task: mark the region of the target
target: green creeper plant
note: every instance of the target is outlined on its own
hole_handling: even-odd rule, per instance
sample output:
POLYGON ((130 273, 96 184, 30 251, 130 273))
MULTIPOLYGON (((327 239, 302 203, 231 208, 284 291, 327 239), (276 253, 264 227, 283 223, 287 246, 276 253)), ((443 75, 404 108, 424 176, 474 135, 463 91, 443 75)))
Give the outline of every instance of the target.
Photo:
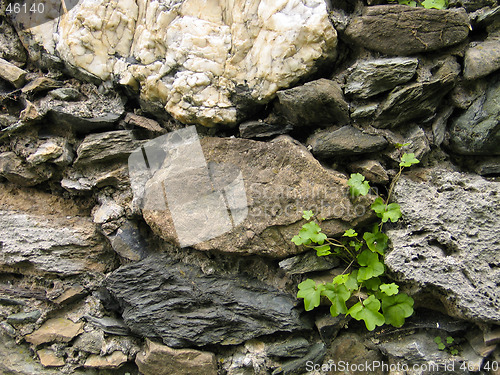
POLYGON ((438 349, 443 351, 445 350, 454 356, 459 354, 459 346, 455 343, 455 339, 451 336, 447 336, 444 342, 442 338, 443 337, 437 336, 434 338, 434 342, 438 345, 438 349))
POLYGON ((448 6, 448 0, 398 0, 399 5, 406 5, 414 7, 423 7, 427 9, 446 9, 448 6))
MULTIPOLYGON (((413 314, 413 299, 404 293, 399 293, 399 287, 395 282, 389 283, 386 279, 383 258, 388 245, 388 237, 382 230, 383 224, 389 221, 396 223, 401 217, 400 206, 396 203, 389 203, 393 189, 404 169, 420 162, 413 153, 404 153, 399 164, 399 170, 390 185, 386 200, 379 196, 372 203, 371 208, 380 219, 380 223, 376 223, 371 230, 359 235, 354 228, 346 230, 340 239, 330 238, 323 233, 320 225, 321 221, 315 219, 313 211, 304 211, 303 217, 307 222, 292 239, 293 244, 315 249, 317 256, 336 256, 343 260, 347 266, 343 273, 337 276, 329 283, 317 283, 311 279, 307 279, 299 284, 297 297, 303 299, 305 310, 310 311, 319 306, 322 297, 326 297, 331 302, 330 313, 334 317, 340 314, 348 315, 357 320, 363 320, 368 330, 373 330, 378 326, 389 324, 400 328, 404 323, 406 318, 413 314), (348 308, 348 302, 353 297, 358 301, 348 308)), ((369 194, 370 186, 364 176, 358 173, 353 173, 350 177, 348 184, 351 196, 355 198, 369 194)))

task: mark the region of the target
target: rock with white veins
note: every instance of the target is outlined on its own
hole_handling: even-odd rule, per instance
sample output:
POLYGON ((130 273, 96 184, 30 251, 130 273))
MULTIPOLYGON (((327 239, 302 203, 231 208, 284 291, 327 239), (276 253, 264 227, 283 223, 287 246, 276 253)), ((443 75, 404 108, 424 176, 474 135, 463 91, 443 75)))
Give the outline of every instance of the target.
POLYGON ((138 91, 146 102, 160 102, 173 117, 185 123, 198 123, 209 126, 219 123, 233 124, 244 116, 245 108, 269 102, 278 90, 288 87, 314 70, 318 61, 334 58, 338 35, 329 21, 325 0, 239 0, 232 2, 214 0, 209 2, 201 0, 126 0, 117 2, 97 1, 82 1, 57 21, 57 25, 49 23, 32 28, 22 34, 31 46, 41 45, 49 54, 60 56, 66 63, 89 76, 104 80, 115 80, 138 91))

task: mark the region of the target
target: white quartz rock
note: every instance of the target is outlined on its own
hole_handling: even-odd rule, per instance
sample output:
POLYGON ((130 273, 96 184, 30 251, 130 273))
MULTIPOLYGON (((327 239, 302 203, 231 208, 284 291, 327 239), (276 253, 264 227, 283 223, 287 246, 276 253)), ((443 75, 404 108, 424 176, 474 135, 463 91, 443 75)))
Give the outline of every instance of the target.
POLYGON ((37 34, 37 27, 30 30, 33 38, 45 46, 47 51, 55 50, 64 61, 103 80, 112 79, 139 91, 143 100, 161 102, 172 116, 185 123, 200 123, 207 126, 237 123, 241 108, 236 106, 234 98, 243 95, 246 101, 263 104, 269 102, 278 90, 288 87, 314 70, 317 62, 335 56, 337 33, 329 21, 325 0, 83 0, 61 18, 52 39, 37 34))

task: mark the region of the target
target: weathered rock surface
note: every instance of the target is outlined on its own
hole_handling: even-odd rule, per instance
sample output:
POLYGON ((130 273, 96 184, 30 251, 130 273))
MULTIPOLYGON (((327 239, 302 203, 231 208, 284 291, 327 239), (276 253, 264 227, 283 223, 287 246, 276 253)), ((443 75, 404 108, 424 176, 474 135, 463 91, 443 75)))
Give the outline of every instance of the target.
POLYGON ((500 96, 500 75, 495 75, 491 80, 486 92, 472 102, 469 108, 452 122, 450 129, 450 146, 453 151, 460 154, 473 155, 500 155, 500 103, 497 101, 500 96))
POLYGON ((343 96, 342 90, 340 85, 333 81, 325 79, 319 79, 294 88, 280 91, 277 94, 278 98, 277 111, 286 118, 286 120, 294 126, 327 126, 337 124, 343 124, 347 122, 349 117, 348 105, 343 96))
POLYGON ((406 225, 402 228, 387 231, 392 244, 392 250, 386 255, 385 262, 390 271, 395 272, 399 279, 417 283, 433 292, 443 303, 451 315, 476 321, 500 322, 500 300, 498 292, 500 258, 498 250, 500 236, 498 232, 500 227, 497 213, 500 208, 500 187, 498 183, 485 180, 478 176, 438 169, 421 171, 413 177, 405 175, 398 183, 394 191, 394 200, 400 204, 406 225))
POLYGON ((20 66, 25 63, 27 57, 26 52, 17 35, 16 32, 9 23, 8 24, 3 18, 0 22, 0 58, 2 58, 19 65, 20 66))
POLYGON ((487 39, 483 42, 477 43, 466 51, 464 63, 464 78, 472 80, 485 76, 499 69, 500 69, 500 37, 487 39))
POLYGON ((73 323, 71 320, 62 318, 54 318, 48 320, 37 330, 26 336, 26 340, 36 346, 44 343, 53 342, 67 342, 71 340, 76 336, 83 332, 83 323, 73 323))
POLYGON ((141 373, 145 375, 195 375, 199 374, 208 375, 217 375, 217 367, 216 358, 213 353, 199 351, 192 349, 173 349, 161 344, 146 339, 145 350, 137 354, 136 361, 141 373))
POLYGON ((45 367, 57 367, 64 366, 65 363, 64 358, 58 357, 55 354, 53 350, 47 349, 42 349, 37 351, 37 354, 40 360, 40 363, 45 367))
POLYGON ((127 361, 127 355, 126 355, 120 351, 116 351, 111 354, 106 356, 102 356, 93 354, 89 356, 85 362, 84 367, 87 368, 117 369, 127 361))
MULTIPOLYGON (((208 219, 193 216, 199 221, 197 228, 209 230, 205 238, 193 233, 193 238, 200 238, 200 242, 193 244, 194 248, 201 250, 218 250, 227 252, 254 253, 276 257, 284 257, 301 251, 289 241, 303 224, 302 211, 311 209, 321 217, 326 218, 323 224, 323 231, 327 233, 341 233, 364 216, 369 201, 361 201, 355 206, 349 201, 347 181, 336 174, 323 168, 320 164, 305 148, 289 137, 281 136, 270 142, 260 142, 241 139, 203 137, 201 144, 208 163, 216 163, 221 167, 221 177, 215 180, 218 186, 227 186, 239 174, 230 168, 240 170, 247 198, 233 203, 231 207, 234 217, 242 220, 223 228, 220 217, 211 217, 202 228, 202 220, 208 219), (213 239, 210 235, 215 230, 222 228, 219 235, 213 239)), ((179 162, 184 169, 183 155, 180 153, 165 161, 165 167, 158 169, 154 176, 147 184, 147 197, 155 204, 158 199, 157 190, 167 175, 175 176, 176 180, 170 179, 169 184, 174 187, 183 185, 183 189, 180 193, 186 194, 175 199, 185 199, 185 204, 196 204, 196 209, 200 211, 200 204, 195 199, 200 193, 202 178, 201 174, 182 175, 173 175, 169 166, 179 162)), ((171 213, 165 208, 148 207, 148 202, 143 211, 145 220, 156 233, 170 242, 179 243, 171 213)), ((176 219, 194 225, 187 215, 182 213, 176 219)))
POLYGON ((412 79, 416 72, 418 64, 418 59, 414 58, 409 58, 397 57, 395 58, 386 58, 364 61, 357 64, 349 75, 346 82, 344 89, 345 94, 361 98, 367 98, 389 90, 412 79))
POLYGON ((105 286, 118 301, 123 311, 122 316, 132 331, 139 335, 152 338, 160 337, 166 345, 174 348, 215 344, 230 345, 240 343, 249 339, 279 331, 293 331, 305 328, 299 317, 299 311, 295 309, 296 300, 292 296, 283 293, 263 283, 242 274, 234 275, 205 274, 197 267, 169 259, 166 255, 154 255, 136 263, 120 267, 106 279, 105 286))
POLYGON ((382 165, 378 161, 374 160, 363 160, 358 162, 354 162, 349 165, 349 167, 353 172, 357 173, 361 173, 368 180, 374 183, 380 183, 384 184, 389 182, 389 177, 387 172, 382 165))
POLYGON ((77 149, 77 158, 75 162, 76 165, 82 165, 91 163, 106 162, 126 159, 131 152, 140 146, 141 142, 135 139, 132 131, 126 130, 117 130, 108 132, 91 134, 86 137, 77 149))
POLYGON ((350 155, 368 153, 382 150, 387 146, 388 142, 384 137, 377 135, 373 135, 367 134, 351 126, 345 126, 341 128, 333 131, 329 129, 322 130, 309 137, 306 143, 312 147, 312 153, 319 158, 328 158, 340 155, 350 155))
POLYGON ((317 61, 334 57, 337 40, 336 32, 328 19, 327 7, 323 0, 293 1, 254 0, 242 3, 211 2, 209 6, 201 0, 160 3, 140 0, 111 4, 104 1, 90 3, 82 2, 56 21, 32 28, 24 36, 28 44, 41 45, 52 55, 58 55, 68 64, 90 75, 103 80, 115 79, 122 84, 140 92, 143 100, 161 103, 175 118, 185 123, 195 122, 210 125, 217 123, 234 124, 241 115, 238 110, 243 101, 252 105, 268 102, 280 88, 284 88, 315 69, 317 61))
POLYGON ((1 194, 0 237, 2 241, 0 256, 0 270, 21 270, 26 274, 51 273, 65 275, 72 275, 90 272, 104 272, 113 268, 115 263, 113 251, 103 242, 103 238, 97 231, 90 218, 74 216, 64 216, 77 210, 70 205, 60 202, 57 198, 49 194, 40 194, 33 197, 36 202, 31 202, 22 194, 15 198, 11 195, 5 194, 2 187, 1 194))
POLYGON ((465 371, 461 365, 462 358, 457 356, 453 356, 446 351, 436 350, 437 346, 434 340, 434 336, 426 333, 420 333, 399 338, 396 340, 382 343, 378 346, 384 354, 397 362, 404 362, 409 364, 411 369, 411 364, 425 364, 431 368, 435 368, 428 373, 470 374, 465 365, 465 371))
POLYGON ((285 126, 270 124, 260 121, 248 121, 243 123, 239 125, 240 136, 243 138, 265 138, 273 136, 278 135, 284 134, 291 130, 291 126, 285 126))
POLYGON ((22 186, 33 186, 45 181, 51 177, 51 171, 49 170, 45 174, 43 170, 35 170, 22 161, 24 160, 18 156, 14 152, 8 151, 6 152, 0 153, 0 176, 5 178, 9 181, 22 186), (36 173, 41 171, 42 173, 36 173))
POLYGON ((372 50, 392 55, 406 55, 442 49, 465 40, 469 31, 469 18, 464 10, 441 10, 412 7, 401 5, 382 5, 378 6, 365 7, 362 15, 354 18, 345 31, 346 36, 355 43, 372 50))
POLYGON ((453 81, 448 81, 435 80, 428 82, 417 82, 400 88, 398 87, 389 93, 388 97, 380 106, 377 111, 376 119, 374 125, 383 128, 400 125, 416 119, 425 119, 434 115, 438 106, 443 98, 453 87, 453 81))
POLYGON ((27 72, 6 60, 0 58, 0 77, 4 79, 9 82, 17 88, 19 88, 25 83, 25 79, 27 72))

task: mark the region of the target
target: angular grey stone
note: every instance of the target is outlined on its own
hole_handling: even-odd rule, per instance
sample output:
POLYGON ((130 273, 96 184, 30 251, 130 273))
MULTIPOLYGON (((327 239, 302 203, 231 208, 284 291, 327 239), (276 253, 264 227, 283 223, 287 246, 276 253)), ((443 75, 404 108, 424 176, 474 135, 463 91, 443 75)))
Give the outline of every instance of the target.
POLYGON ((409 55, 421 52, 439 50, 465 40, 469 32, 469 19, 465 10, 441 10, 410 7, 403 5, 381 5, 379 6, 365 7, 362 15, 354 18, 345 31, 346 36, 355 43, 372 50, 391 55, 409 55))
POLYGON ((498 183, 488 181, 476 175, 448 171, 441 169, 418 171, 419 180, 403 175, 394 189, 394 200, 400 204, 405 225, 399 229, 392 229, 387 232, 393 248, 385 257, 385 263, 390 271, 395 273, 400 280, 417 283, 436 295, 451 315, 474 321, 500 322, 500 299, 497 286, 500 282, 500 255, 497 250, 500 243, 500 225, 498 213, 500 208, 500 187, 498 183))
POLYGON ((16 64, 20 66, 25 63, 27 58, 27 54, 15 30, 5 19, 0 19, 0 58, 7 60, 16 64))
POLYGON ((452 106, 448 106, 441 109, 441 111, 437 115, 432 124, 433 144, 437 146, 441 145, 445 139, 447 130, 447 122, 449 118, 452 114, 454 109, 452 106))
POLYGON ((345 126, 332 132, 330 129, 320 130, 307 139, 307 144, 312 147, 312 153, 316 156, 322 158, 328 158, 340 155, 350 155, 368 153, 382 150, 387 146, 388 142, 384 137, 377 135, 370 135, 350 126, 345 126))
POLYGON ((73 275, 88 272, 104 272, 113 267, 114 263, 113 257, 114 253, 108 248, 92 223, 88 218, 83 217, 49 216, 38 216, 20 212, 2 210, 0 216, 0 237, 2 241, 0 256, 0 270, 16 270, 25 274, 31 274, 48 273, 66 275, 73 275))
POLYGON ((419 333, 403 337, 399 337, 395 340, 381 343, 377 346, 384 355, 391 357, 397 361, 403 361, 409 364, 410 368, 415 364, 427 364, 427 366, 434 365, 436 370, 428 373, 437 374, 469 374, 469 370, 461 370, 461 364, 462 358, 458 356, 453 356, 447 352, 442 350, 437 350, 437 345, 434 341, 435 336, 428 333, 419 333), (447 368, 454 369, 450 372, 445 371, 447 368))
POLYGON ((308 363, 312 363, 317 364, 322 362, 324 357, 326 353, 326 348, 324 343, 320 342, 312 345, 308 353, 301 358, 291 360, 284 363, 277 369, 272 372, 272 375, 289 375, 299 375, 304 374, 308 363))
POLYGON ((80 92, 77 90, 73 88, 67 87, 62 87, 64 88, 60 88, 50 91, 50 95, 56 99, 64 101, 71 101, 78 100, 81 96, 80 92))
POLYGON ((19 324, 32 323, 36 322, 41 315, 41 312, 38 310, 33 310, 33 311, 14 314, 7 317, 7 323, 14 324, 19 324))
POLYGON ((380 103, 373 103, 375 104, 371 104, 355 107, 352 113, 351 114, 351 118, 353 119, 364 118, 372 116, 377 111, 379 104, 380 103))
POLYGON ((483 176, 496 175, 500 175, 500 156, 492 156, 494 157, 478 158, 471 158, 467 160, 467 164, 470 169, 483 176))
POLYGON ((248 121, 243 123, 239 126, 240 136, 243 138, 265 138, 277 135, 286 134, 291 130, 291 126, 285 126, 270 124, 260 121, 248 121))
POLYGON ((396 88, 390 93, 385 101, 380 106, 375 120, 374 125, 380 128, 384 128, 396 126, 418 119, 425 119, 434 115, 442 99, 453 87, 453 81, 447 81, 436 80, 429 82, 419 82, 407 85, 401 88, 396 88))
POLYGON ((99 318, 87 315, 83 317, 88 321, 88 322, 104 331, 106 333, 116 335, 127 335, 131 333, 129 329, 123 320, 111 317, 105 317, 99 318))
POLYGON ((108 276, 104 285, 120 304, 123 311, 122 316, 126 324, 134 333, 147 337, 160 337, 166 345, 176 348, 211 344, 234 345, 256 337, 279 331, 291 332, 306 328, 301 319, 295 298, 261 282, 244 275, 206 275, 196 266, 178 262, 160 254, 151 256, 141 261, 123 266, 108 276))
POLYGON ((384 58, 359 62, 354 67, 348 77, 344 89, 345 94, 361 98, 367 98, 392 89, 398 85, 407 82, 415 75, 418 64, 418 58, 410 58, 397 57, 393 58, 384 58))
POLYGON ((464 78, 471 80, 485 76, 499 69, 500 69, 500 38, 488 38, 483 42, 476 43, 466 51, 464 62, 464 78))
POLYGON ((339 84, 333 81, 325 79, 319 79, 294 88, 280 91, 277 92, 278 100, 277 106, 278 112, 284 116, 288 122, 295 127, 306 126, 326 126, 336 124, 343 124, 347 122, 349 118, 348 105, 343 96, 342 90, 339 84))
POLYGON ((279 267, 284 270, 289 274, 301 274, 311 272, 333 269, 339 265, 339 261, 337 257, 330 258, 326 257, 318 257, 315 251, 310 251, 285 259, 279 262, 279 267))
POLYGON ((374 160, 363 160, 358 162, 354 162, 349 165, 349 169, 354 172, 361 173, 365 178, 371 182, 385 184, 389 182, 389 177, 386 171, 382 165, 378 161, 374 160))
POLYGON ((21 69, 15 65, 1 58, 0 59, 0 77, 8 81, 17 88, 20 88, 25 82, 25 78, 27 73, 25 70, 21 69))
POLYGON ((466 112, 462 114, 453 121, 450 128, 450 146, 453 151, 460 154, 471 155, 500 155, 500 104, 498 100, 500 96, 500 74, 496 74, 491 80, 486 92, 480 97, 473 102, 466 112))
POLYGON ((136 140, 131 130, 119 130, 117 131, 113 131, 101 133, 91 134, 86 137, 77 149, 77 158, 75 161, 75 165, 83 165, 92 163, 105 162, 120 160, 124 160, 129 156, 131 152, 138 148, 143 142, 136 140))
POLYGON ((23 186, 33 186, 47 180, 51 177, 51 173, 45 176, 37 173, 31 168, 25 165, 22 159, 13 152, 8 151, 6 152, 0 153, 0 176, 5 178, 11 182, 23 186))
POLYGON ((321 316, 316 319, 315 325, 319 333, 321 338, 326 344, 330 344, 337 336, 340 330, 346 327, 351 318, 350 316, 346 316, 342 314, 334 317, 329 313, 321 316))
POLYGON ((55 99, 51 96, 47 96, 38 102, 39 112, 48 114, 48 119, 56 126, 60 128, 65 128, 80 134, 86 134, 97 131, 110 130, 114 128, 125 112, 123 101, 119 96, 111 97, 100 95, 94 92, 98 89, 91 87, 86 90, 86 100, 68 102, 55 99))
POLYGON ((294 337, 283 341, 279 341, 267 344, 265 350, 267 355, 271 356, 280 357, 302 357, 308 353, 310 347, 310 343, 305 338, 301 337, 294 337))
MULTIPOLYGON (((246 202, 241 202, 241 211, 248 210, 245 218, 220 236, 192 245, 197 250, 213 250, 236 253, 259 254, 278 258, 282 258, 305 251, 291 243, 291 239, 300 229, 303 224, 302 215, 304 210, 313 210, 319 217, 326 218, 323 222, 323 231, 329 235, 341 234, 355 223, 363 220, 363 213, 370 203, 367 199, 354 204, 349 200, 348 193, 347 180, 335 172, 325 169, 321 165, 305 147, 287 136, 280 136, 270 142, 262 142, 236 138, 219 138, 205 137, 200 140, 203 151, 209 165, 229 165, 240 170, 244 182, 246 193, 246 202)), ((167 241, 178 244, 179 241, 170 210, 163 208, 143 208, 144 219, 154 232, 167 241)), ((155 186, 161 186, 165 179, 165 169, 160 168, 147 183, 151 200, 161 202, 163 195, 159 198, 155 193, 155 186)), ((177 186, 183 186, 182 192, 192 191, 194 196, 199 192, 200 179, 198 174, 179 182, 177 186)), ((169 159, 169 163, 183 160, 178 155, 178 159, 169 159)), ((229 173, 223 178, 237 178, 229 173)), ((181 219, 192 217, 182 213, 181 219)), ((193 196, 188 195, 189 200, 194 202, 193 196)), ((216 225, 218 218, 212 218, 216 225)))
POLYGON ((126 259, 133 261, 137 261, 145 258, 149 253, 148 245, 146 241, 142 236, 136 223, 128 221, 118 229, 115 235, 107 236, 110 239, 111 245, 117 254, 126 259))

